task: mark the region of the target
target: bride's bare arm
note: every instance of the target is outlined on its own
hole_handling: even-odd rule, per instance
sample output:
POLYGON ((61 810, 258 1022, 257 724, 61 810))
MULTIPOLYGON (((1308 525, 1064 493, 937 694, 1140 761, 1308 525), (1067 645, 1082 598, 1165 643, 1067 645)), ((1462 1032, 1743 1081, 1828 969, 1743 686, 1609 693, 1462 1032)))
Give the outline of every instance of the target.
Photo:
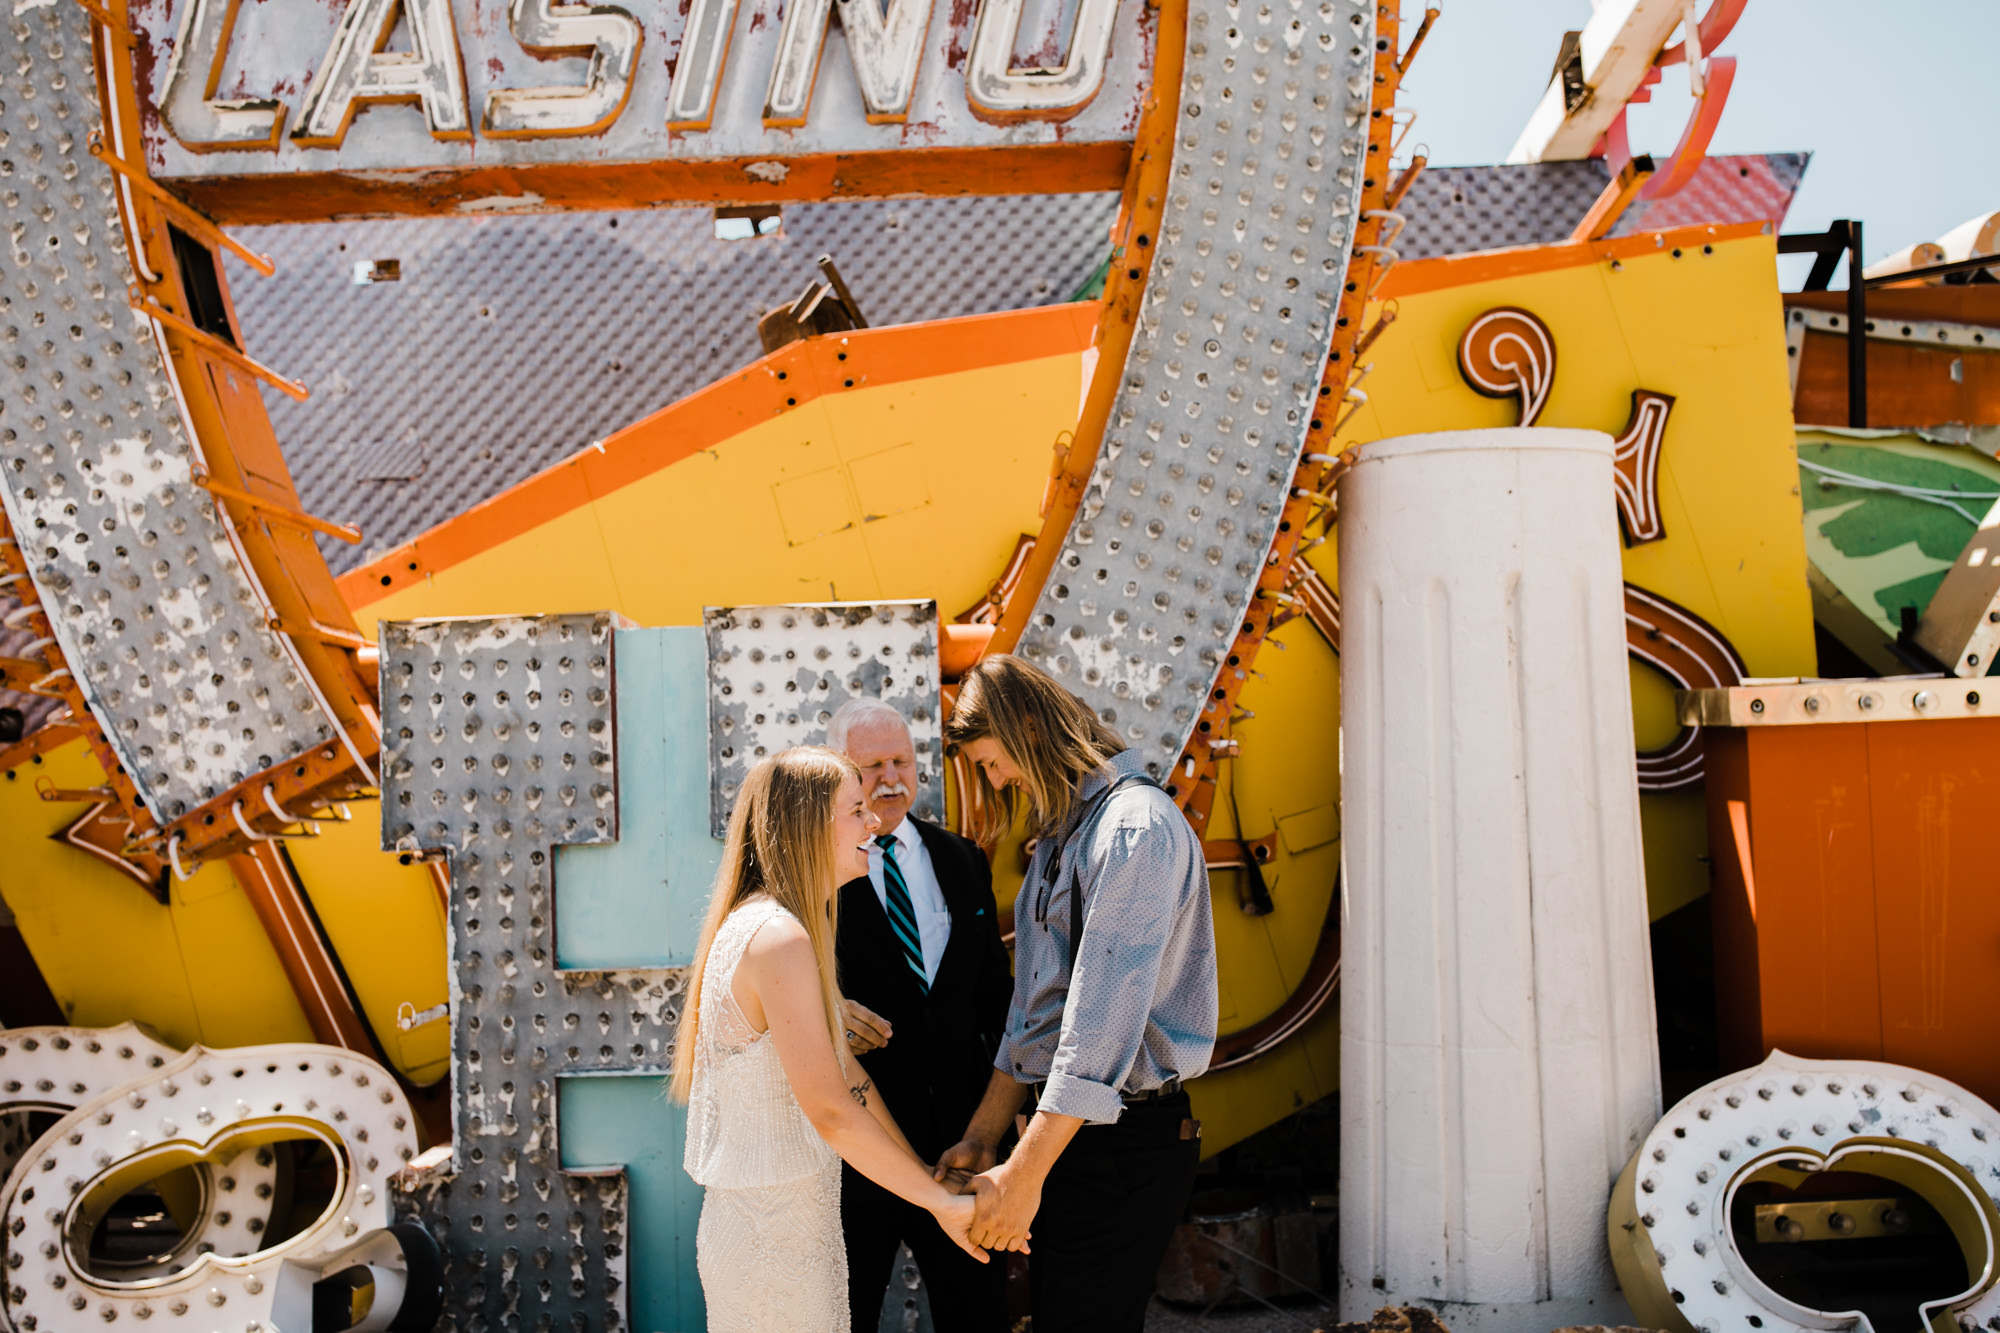
POLYGON ((921 1162, 897 1123, 879 1090, 875 1088, 869 1075, 855 1060, 849 1059, 842 1063, 843 1078, 853 1096, 862 1103, 887 1134, 912 1158, 921 1162))
POLYGON ((735 972, 731 986, 741 1010, 754 1027, 761 1022, 774 1045, 793 1094, 816 1131, 849 1165, 890 1192, 933 1213, 958 1243, 983 1261, 988 1256, 965 1238, 970 1215, 960 1221, 958 1199, 933 1179, 930 1170, 916 1157, 861 1070, 847 1077, 829 1037, 814 951, 801 925, 779 917, 757 931, 735 972))

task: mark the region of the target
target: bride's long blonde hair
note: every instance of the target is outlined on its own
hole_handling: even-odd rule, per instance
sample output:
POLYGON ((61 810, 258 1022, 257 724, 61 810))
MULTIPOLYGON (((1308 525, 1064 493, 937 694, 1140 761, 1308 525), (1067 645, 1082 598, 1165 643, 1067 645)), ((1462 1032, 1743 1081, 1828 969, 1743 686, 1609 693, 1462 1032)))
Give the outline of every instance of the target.
POLYGON ((688 1100, 702 1020, 700 997, 709 954, 720 926, 733 910, 754 894, 765 893, 804 925, 817 959, 829 1039, 838 1057, 844 1053, 835 950, 837 923, 837 864, 834 837, 835 800, 846 777, 860 775, 851 761, 834 751, 818 747, 796 747, 767 758, 752 769, 742 785, 728 826, 724 850, 698 943, 675 1046, 669 1093, 681 1104, 688 1100))

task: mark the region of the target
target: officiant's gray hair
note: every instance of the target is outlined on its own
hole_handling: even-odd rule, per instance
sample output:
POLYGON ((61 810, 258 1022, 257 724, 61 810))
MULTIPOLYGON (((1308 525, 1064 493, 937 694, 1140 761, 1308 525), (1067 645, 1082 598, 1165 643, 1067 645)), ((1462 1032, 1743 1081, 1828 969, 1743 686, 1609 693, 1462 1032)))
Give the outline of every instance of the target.
POLYGON ((846 750, 848 737, 853 727, 872 719, 892 720, 909 732, 908 721, 899 710, 877 699, 857 698, 848 701, 835 711, 827 723, 826 746, 843 754, 846 750))

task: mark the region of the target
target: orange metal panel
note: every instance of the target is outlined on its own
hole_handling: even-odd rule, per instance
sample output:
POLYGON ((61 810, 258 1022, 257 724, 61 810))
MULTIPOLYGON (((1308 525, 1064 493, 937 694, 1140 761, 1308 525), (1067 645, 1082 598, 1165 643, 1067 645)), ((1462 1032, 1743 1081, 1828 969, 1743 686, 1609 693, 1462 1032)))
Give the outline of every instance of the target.
MULTIPOLYGON (((1867 414, 1869 427, 1958 422, 1989 425, 2000 424, 2000 337, 1993 338, 1997 350, 1985 351, 1876 340, 1867 341, 1867 414)), ((1816 330, 1806 333, 1801 351, 1794 411, 1799 423, 1848 423, 1846 337, 1816 330)))
MULTIPOLYGON (((1929 346, 1872 339, 1867 344, 1869 425, 1893 426, 1951 422, 2000 424, 2000 336, 1991 336, 1986 350, 1929 346)), ((1874 322, 1917 321, 1978 325, 2000 329, 2000 285, 1978 285, 1874 289, 1867 294, 1867 313, 1874 322)), ((1834 333, 1808 332, 1801 349, 1794 408, 1797 421, 1847 424, 1846 338, 1834 333)), ((1847 294, 1843 290, 1786 294, 1785 306, 1845 316, 1847 294)))
POLYGON ((2000 718, 1870 724, 1867 728, 1881 985, 1881 1032, 1884 1058, 1954 1080, 1990 1101, 2000 1098, 2000 1011, 1991 1000, 2000 977, 2000 893, 1995 893, 1994 812, 2000 808, 2000 718))
POLYGON ((1725 1066, 1753 1065, 1773 1048, 1810 1058, 1883 1058, 1867 750, 1864 728, 1851 726, 1714 729, 1709 754, 1728 756, 1709 776, 1710 845, 1717 869, 1715 917, 1719 1041, 1725 1066), (1729 807, 1733 800, 1747 809, 1750 861, 1746 876, 1729 807))

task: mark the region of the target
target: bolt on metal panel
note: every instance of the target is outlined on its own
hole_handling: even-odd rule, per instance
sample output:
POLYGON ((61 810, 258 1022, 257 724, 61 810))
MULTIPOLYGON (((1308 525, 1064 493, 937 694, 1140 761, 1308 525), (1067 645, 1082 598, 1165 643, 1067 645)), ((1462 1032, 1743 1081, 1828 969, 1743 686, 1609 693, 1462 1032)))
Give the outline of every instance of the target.
POLYGON ((1161 776, 1184 746, 1253 593, 1298 463, 1323 374, 1365 178, 1375 36, 1373 5, 1355 0, 1192 0, 1170 197, 1153 251, 1140 325, 1125 362, 1123 386, 1083 502, 1018 647, 1096 710, 1161 776))
POLYGON ((611 613, 387 623, 382 626, 383 843, 401 851, 444 851, 450 858, 452 889, 449 917, 454 1129, 452 1162, 412 1173, 400 1186, 399 1212, 425 1222, 445 1251, 448 1297, 442 1329, 625 1326, 629 1199, 623 1169, 574 1173, 561 1168, 555 1117, 557 1078, 583 1074, 668 1072, 683 994, 686 969, 648 968, 566 971, 555 966, 553 847, 612 842, 618 831, 611 613))
MULTIPOLYGON (((100 123, 88 12, 78 5, 23 6, 8 19, 10 75, 0 103, 0 138, 9 158, 0 189, 9 228, 0 276, 0 495, 60 644, 99 722, 156 820, 170 821, 252 774, 337 737, 336 728, 289 641, 269 627, 269 607, 213 498, 192 483, 200 449, 183 421, 174 375, 154 323, 131 309, 126 288, 134 282, 112 171, 88 152, 87 137, 100 123)), ((111 144, 121 156, 137 157, 139 147, 111 144)))
POLYGON ((897 709, 909 723, 918 763, 918 786, 912 809, 918 817, 938 822, 943 816, 942 744, 939 711, 939 622, 935 601, 841 603, 703 608, 708 651, 712 833, 723 837, 740 783, 758 761, 789 746, 825 743, 827 722, 841 705, 856 698, 877 699, 897 709))

